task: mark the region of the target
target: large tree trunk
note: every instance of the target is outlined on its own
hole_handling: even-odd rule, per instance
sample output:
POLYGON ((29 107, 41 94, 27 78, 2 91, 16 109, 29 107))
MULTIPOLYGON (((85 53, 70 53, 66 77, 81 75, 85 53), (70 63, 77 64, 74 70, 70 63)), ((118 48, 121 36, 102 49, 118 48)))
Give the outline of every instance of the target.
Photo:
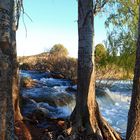
POLYGON ((12 28, 13 16, 14 0, 0 0, 0 140, 13 140, 15 139, 14 134, 14 113, 13 106, 12 87, 12 62, 11 64, 12 56, 12 28))
POLYGON ((138 31, 138 35, 137 46, 136 57, 136 61, 134 73, 133 85, 132 96, 130 108, 128 115, 128 121, 127 134, 126 139, 129 140, 140 140, 140 5, 139 7, 139 14, 138 31))
POLYGON ((94 26, 93 5, 93 0, 78 0, 78 21, 79 41, 78 64, 78 91, 76 99, 76 106, 71 116, 72 122, 72 135, 71 139, 76 140, 81 139, 85 140, 89 139, 94 140, 121 140, 121 138, 110 126, 102 117, 99 111, 98 105, 95 98, 95 74, 94 53, 93 40, 94 30, 94 26))

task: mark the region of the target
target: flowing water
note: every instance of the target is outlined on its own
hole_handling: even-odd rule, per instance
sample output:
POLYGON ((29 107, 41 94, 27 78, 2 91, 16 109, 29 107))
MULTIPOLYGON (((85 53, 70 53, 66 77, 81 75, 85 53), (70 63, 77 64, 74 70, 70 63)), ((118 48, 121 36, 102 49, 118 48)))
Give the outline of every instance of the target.
MULTIPOLYGON (((39 83, 36 87, 29 89, 22 89, 21 91, 21 95, 26 101, 26 105, 25 103, 22 111, 25 116, 32 114, 35 110, 39 110, 43 112, 47 117, 52 118, 68 118, 74 108, 75 104, 75 93, 77 92, 71 92, 66 90, 67 88, 72 86, 71 81, 63 79, 61 79, 47 78, 48 74, 49 73, 41 73, 33 71, 21 71, 21 76, 26 77, 30 77, 34 79, 39 83)), ((109 82, 114 83, 108 88, 97 88, 96 91, 96 97, 99 104, 100 110, 102 114, 109 123, 119 132, 120 132, 123 137, 125 137, 127 122, 127 116, 130 103, 132 87, 131 81, 111 81, 109 82)), ((40 128, 44 126, 44 124, 39 124, 40 128)), ((72 87, 72 88, 76 90, 76 85, 72 87)), ((102 84, 106 83, 106 81, 103 81, 102 84)))

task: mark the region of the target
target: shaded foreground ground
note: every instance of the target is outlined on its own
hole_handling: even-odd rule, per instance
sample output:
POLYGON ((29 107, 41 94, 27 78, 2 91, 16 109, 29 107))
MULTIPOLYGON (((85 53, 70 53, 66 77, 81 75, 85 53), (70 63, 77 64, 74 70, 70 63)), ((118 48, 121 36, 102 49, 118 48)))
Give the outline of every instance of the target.
POLYGON ((48 122, 53 124, 51 125, 50 129, 49 127, 45 129, 46 128, 39 128, 37 127, 35 122, 29 121, 26 120, 26 121, 21 122, 23 121, 16 122, 15 127, 15 132, 18 138, 18 140, 46 140, 56 139, 59 135, 61 135, 65 137, 65 135, 64 131, 66 130, 66 126, 64 121, 60 120, 53 120, 48 122))

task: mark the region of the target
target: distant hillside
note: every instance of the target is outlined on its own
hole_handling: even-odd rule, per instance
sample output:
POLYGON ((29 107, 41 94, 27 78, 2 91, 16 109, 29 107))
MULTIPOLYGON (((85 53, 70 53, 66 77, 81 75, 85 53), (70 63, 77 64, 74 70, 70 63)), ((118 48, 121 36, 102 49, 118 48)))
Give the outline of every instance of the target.
POLYGON ((21 64, 25 63, 32 64, 32 65, 37 64, 35 63, 39 60, 45 59, 49 59, 48 58, 49 53, 48 52, 44 52, 36 55, 26 56, 18 56, 18 62, 21 64))
POLYGON ((18 57, 19 67, 22 70, 35 70, 41 72, 45 72, 47 71, 59 74, 59 76, 62 75, 64 75, 60 77, 73 80, 77 79, 77 59, 69 57, 67 52, 66 54, 64 50, 64 49, 59 48, 51 50, 48 54, 48 52, 41 53, 36 55, 26 56, 18 57))

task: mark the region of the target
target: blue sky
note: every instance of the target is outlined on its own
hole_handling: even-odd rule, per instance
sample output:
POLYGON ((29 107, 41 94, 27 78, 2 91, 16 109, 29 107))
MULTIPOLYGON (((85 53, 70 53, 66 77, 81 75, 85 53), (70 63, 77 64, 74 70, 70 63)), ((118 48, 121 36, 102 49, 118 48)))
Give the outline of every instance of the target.
MULTIPOLYGON (((20 24, 19 28, 17 32, 17 49, 18 55, 22 56, 36 54, 40 53, 44 51, 48 50, 55 44, 61 43, 62 44, 68 49, 69 53, 70 56, 77 57, 78 41, 77 19, 78 15, 77 8, 78 10, 77 1, 75 0, 24 0, 24 8, 26 13, 31 17, 32 21, 25 15, 24 16, 24 21, 23 20, 23 16, 21 16, 20 20, 20 24), (26 35, 26 31, 24 26, 24 22, 26 25, 27 31, 27 38, 26 35)), ((95 44, 100 43, 106 38, 106 32, 104 27, 104 23, 105 17, 96 16, 95 19, 95 44)))

